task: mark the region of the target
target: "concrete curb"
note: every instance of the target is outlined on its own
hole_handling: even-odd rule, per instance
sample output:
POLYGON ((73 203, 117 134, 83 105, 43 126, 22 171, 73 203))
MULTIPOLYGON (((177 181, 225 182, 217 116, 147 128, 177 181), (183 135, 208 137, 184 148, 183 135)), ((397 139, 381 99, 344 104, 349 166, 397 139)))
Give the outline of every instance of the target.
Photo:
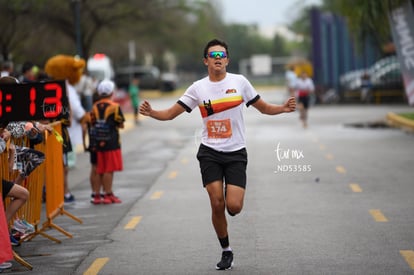
POLYGON ((389 125, 393 127, 397 127, 407 131, 414 132, 414 121, 401 116, 396 114, 392 112, 389 112, 386 117, 386 120, 389 125))

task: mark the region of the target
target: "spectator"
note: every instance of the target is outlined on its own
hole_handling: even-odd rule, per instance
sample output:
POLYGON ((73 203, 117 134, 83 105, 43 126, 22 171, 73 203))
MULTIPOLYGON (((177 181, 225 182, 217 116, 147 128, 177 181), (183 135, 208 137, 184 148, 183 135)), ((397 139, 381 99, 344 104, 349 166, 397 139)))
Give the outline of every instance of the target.
POLYGON ((135 124, 138 124, 139 122, 139 114, 138 110, 139 106, 139 77, 138 79, 135 75, 132 79, 128 89, 128 91, 133 109, 134 114, 134 118, 135 124))
POLYGON ((14 68, 13 62, 11 61, 4 61, 2 64, 0 75, 0 77, 9 76, 13 76, 14 68))
MULTIPOLYGON (((28 83, 36 81, 36 67, 32 62, 28 61, 24 63, 22 67, 22 74, 19 79, 21 83, 28 83)), ((37 69, 38 71, 38 68, 37 69)))
POLYGON ((60 119, 62 127, 63 149, 64 182, 64 203, 71 203, 75 201, 74 195, 70 192, 69 187, 68 177, 70 165, 74 166, 76 162, 76 155, 74 151, 78 145, 82 147, 83 143, 82 136, 84 121, 86 114, 82 106, 78 95, 74 87, 79 81, 86 63, 85 60, 80 58, 66 55, 57 55, 50 58, 45 65, 45 71, 52 79, 66 79, 66 89, 69 100, 70 111, 64 113, 64 117, 60 119))
POLYGON ((300 77, 296 80, 295 84, 295 88, 296 94, 298 98, 298 107, 300 114, 300 119, 304 128, 308 128, 308 110, 310 106, 310 97, 314 92, 315 88, 314 84, 312 80, 307 74, 304 70, 302 73, 301 71, 300 77))
POLYGON ((92 122, 93 120, 92 130, 94 131, 93 138, 95 145, 91 146, 96 149, 96 173, 98 174, 99 184, 96 184, 93 193, 95 194, 93 203, 96 204, 105 203, 103 204, 121 203, 120 199, 113 194, 113 176, 114 172, 123 170, 123 165, 121 149, 121 143, 119 129, 124 127, 125 119, 119 104, 111 100, 111 98, 115 88, 115 84, 109 80, 104 80, 98 84, 97 91, 101 98, 94 103, 92 111, 92 122), (104 194, 103 199, 100 195, 100 185, 104 190, 104 194))
POLYGON ((91 111, 93 102, 92 97, 95 87, 94 80, 89 75, 87 72, 84 72, 79 81, 75 86, 75 88, 81 101, 82 105, 82 106, 87 112, 91 111))
POLYGON ((287 89, 289 94, 289 96, 295 96, 295 88, 294 88, 297 77, 293 65, 288 65, 287 68, 285 75, 287 89))

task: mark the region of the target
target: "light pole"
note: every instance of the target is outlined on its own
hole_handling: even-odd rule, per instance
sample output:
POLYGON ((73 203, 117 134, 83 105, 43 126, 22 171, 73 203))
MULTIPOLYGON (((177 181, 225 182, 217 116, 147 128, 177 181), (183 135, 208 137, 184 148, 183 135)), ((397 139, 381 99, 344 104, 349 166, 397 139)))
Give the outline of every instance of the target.
POLYGON ((74 14, 75 30, 76 40, 76 44, 77 54, 79 57, 83 57, 82 46, 81 34, 80 15, 80 0, 71 0, 73 4, 74 14))

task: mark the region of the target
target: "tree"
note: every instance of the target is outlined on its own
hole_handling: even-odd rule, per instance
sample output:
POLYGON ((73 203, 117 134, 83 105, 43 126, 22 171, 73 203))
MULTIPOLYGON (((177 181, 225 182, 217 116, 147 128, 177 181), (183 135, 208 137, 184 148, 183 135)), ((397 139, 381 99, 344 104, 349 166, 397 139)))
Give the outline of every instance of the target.
POLYGON ((41 67, 50 56, 58 54, 76 55, 77 51, 77 32, 74 5, 79 5, 79 20, 82 55, 86 58, 97 52, 107 53, 116 65, 129 64, 128 51, 128 41, 135 41, 137 56, 136 63, 142 64, 145 55, 152 54, 155 65, 163 69, 167 67, 164 60, 165 53, 173 53, 178 61, 177 69, 195 72, 205 72, 202 62, 202 49, 207 41, 214 38, 225 39, 231 47, 231 69, 237 72, 239 59, 249 58, 253 54, 266 54, 279 55, 278 52, 282 52, 282 41, 280 36, 273 41, 260 35, 256 25, 225 25, 220 14, 220 0, 98 0, 63 0, 59 1, 41 0, 0 0, 0 24, 4 26, 0 29, 0 42, 1 52, 5 59, 12 58, 16 64, 29 60, 41 67))
POLYGON ((34 4, 33 1, 17 0, 13 1, 1 0, 0 3, 0 26, 2 26, 0 29, 0 43, 2 59, 5 60, 10 60, 12 56, 12 50, 21 46, 22 42, 30 35, 32 23, 30 19, 34 19, 28 15, 31 15, 31 10, 34 4))
POLYGON ((274 56, 284 56, 288 55, 288 51, 286 47, 286 39, 279 35, 280 34, 275 34, 272 41, 271 50, 271 55, 274 56))
POLYGON ((358 42, 363 41, 367 38, 374 38, 379 48, 382 48, 384 45, 392 40, 390 30, 388 15, 391 10, 397 7, 407 0, 366 0, 362 1, 358 0, 323 0, 323 8, 330 11, 343 16, 347 19, 348 25, 352 34, 359 39, 354 39, 358 42))
POLYGON ((73 45, 76 45, 77 39, 74 15, 74 11, 75 5, 80 4, 80 15, 79 20, 81 35, 81 47, 82 57, 88 57, 90 54, 90 50, 96 38, 102 30, 116 30, 123 26, 123 22, 130 20, 147 20, 154 15, 153 9, 157 7, 152 1, 140 0, 125 0, 121 1, 113 0, 87 1, 89 0, 73 0, 69 1, 45 1, 39 8, 38 12, 43 20, 48 22, 51 28, 69 38, 73 45), (52 10, 55 12, 50 12, 52 10))
POLYGON ((301 41, 291 41, 288 46, 290 51, 293 53, 309 58, 311 50, 312 45, 311 34, 311 28, 310 11, 312 8, 312 6, 307 6, 300 9, 296 19, 289 25, 289 29, 290 29, 295 33, 302 38, 301 41))
MULTIPOLYGON (((185 16, 190 10, 184 0, 102 0, 98 1, 84 0, 51 1, 43 0, 18 0, 12 1, 0 0, 0 23, 8 28, 2 28, 0 40, 2 53, 7 59, 12 50, 18 58, 23 55, 32 56, 39 63, 54 54, 61 53, 76 54, 77 31, 75 27, 74 4, 80 4, 80 14, 79 21, 81 32, 81 44, 83 57, 88 57, 93 49, 106 49, 127 41, 126 37, 137 34, 138 37, 151 37, 148 41, 153 40, 155 44, 161 40, 161 44, 167 45, 165 36, 173 37, 174 27, 178 30, 184 25, 185 16)), ((154 49, 153 44, 145 42, 145 44, 150 44, 149 48, 154 49)))

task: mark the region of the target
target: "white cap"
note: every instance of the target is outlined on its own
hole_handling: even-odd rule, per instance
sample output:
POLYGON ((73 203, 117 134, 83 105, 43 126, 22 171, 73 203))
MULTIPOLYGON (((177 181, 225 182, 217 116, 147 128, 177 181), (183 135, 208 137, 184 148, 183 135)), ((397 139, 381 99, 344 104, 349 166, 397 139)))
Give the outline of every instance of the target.
POLYGON ((115 85, 113 81, 109 80, 102 80, 98 85, 97 90, 98 94, 102 96, 108 95, 112 94, 115 88, 115 85))

